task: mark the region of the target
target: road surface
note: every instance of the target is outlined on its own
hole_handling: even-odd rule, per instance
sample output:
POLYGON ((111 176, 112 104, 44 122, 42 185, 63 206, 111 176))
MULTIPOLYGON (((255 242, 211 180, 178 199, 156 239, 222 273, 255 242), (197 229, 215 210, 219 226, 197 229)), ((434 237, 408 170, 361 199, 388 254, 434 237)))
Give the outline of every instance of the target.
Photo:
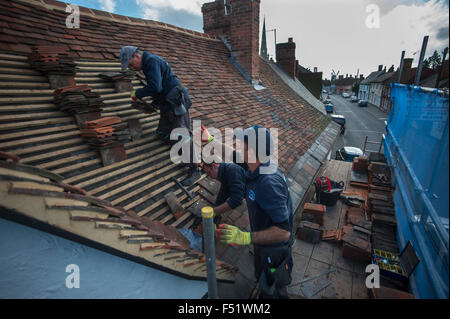
MULTIPOLYGON (((332 102, 334 105, 334 114, 344 115, 346 119, 346 127, 345 134, 339 136, 332 153, 333 158, 337 150, 345 146, 359 147, 362 151, 364 147, 365 137, 368 136, 368 141, 380 142, 383 134, 385 134, 385 122, 387 119, 388 114, 381 111, 374 106, 360 107, 359 108, 358 103, 351 103, 349 98, 344 98, 336 94, 330 95, 332 102)), ((379 144, 368 144, 365 151, 379 151, 379 144)))

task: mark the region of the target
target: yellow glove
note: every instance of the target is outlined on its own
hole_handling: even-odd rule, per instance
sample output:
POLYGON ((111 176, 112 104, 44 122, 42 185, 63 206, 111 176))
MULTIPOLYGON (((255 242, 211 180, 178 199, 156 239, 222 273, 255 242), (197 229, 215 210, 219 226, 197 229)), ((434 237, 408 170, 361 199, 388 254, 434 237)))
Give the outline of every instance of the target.
POLYGON ((219 237, 221 243, 223 243, 233 245, 250 245, 251 243, 251 233, 249 232, 244 232, 242 231, 238 228, 237 227, 226 224, 220 224, 218 230, 217 228, 217 233, 219 237))
POLYGON ((136 91, 134 89, 131 93, 131 99, 134 101, 136 101, 137 98, 135 94, 136 91))

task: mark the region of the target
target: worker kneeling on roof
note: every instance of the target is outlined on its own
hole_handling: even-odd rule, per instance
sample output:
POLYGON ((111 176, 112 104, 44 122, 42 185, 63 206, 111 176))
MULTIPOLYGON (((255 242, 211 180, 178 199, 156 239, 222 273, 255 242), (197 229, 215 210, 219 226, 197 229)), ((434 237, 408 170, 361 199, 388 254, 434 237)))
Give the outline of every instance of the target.
POLYGON ((293 234, 293 209, 286 178, 274 162, 269 159, 265 162, 259 154, 258 145, 266 145, 265 155, 269 156, 273 151, 273 140, 269 131, 261 126, 257 125, 244 131, 244 154, 234 152, 234 161, 239 157, 243 157, 242 166, 245 171, 245 195, 249 216, 251 232, 245 232, 232 225, 221 224, 216 232, 222 242, 233 245, 254 245, 255 267, 255 276, 258 281, 261 292, 260 298, 288 298, 286 286, 290 284, 293 264, 291 248, 295 238, 293 234), (254 137, 249 139, 249 135, 254 137))
POLYGON ((214 222, 217 224, 222 214, 236 208, 241 205, 245 194, 245 170, 240 166, 233 163, 213 163, 209 164, 203 164, 203 171, 208 174, 208 176, 221 182, 221 186, 215 203, 214 211, 216 215, 214 222))
POLYGON ((132 70, 137 71, 141 71, 145 74, 147 86, 131 92, 131 97, 133 100, 140 99, 144 97, 151 96, 155 105, 160 109, 160 118, 156 134, 163 141, 174 145, 177 141, 170 140, 170 135, 173 129, 178 128, 186 128, 190 135, 187 140, 190 144, 190 158, 188 178, 181 183, 185 186, 189 186, 195 183, 201 177, 198 166, 193 159, 195 157, 190 126, 189 108, 192 104, 188 93, 177 77, 172 71, 169 65, 163 58, 149 53, 133 46, 126 46, 121 49, 120 56, 122 71, 125 71, 128 67, 132 70))

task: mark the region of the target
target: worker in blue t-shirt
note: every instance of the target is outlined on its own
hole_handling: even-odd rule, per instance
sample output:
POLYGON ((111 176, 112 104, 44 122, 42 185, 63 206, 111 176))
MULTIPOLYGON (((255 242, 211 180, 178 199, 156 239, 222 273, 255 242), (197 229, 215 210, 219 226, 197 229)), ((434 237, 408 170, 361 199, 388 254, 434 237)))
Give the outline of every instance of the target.
POLYGON ((239 165, 232 163, 213 163, 209 164, 203 164, 203 170, 208 176, 221 182, 221 186, 216 199, 214 210, 217 216, 236 208, 241 205, 245 194, 245 170, 239 165))
POLYGON ((234 226, 224 224, 220 225, 217 232, 221 242, 233 245, 254 245, 255 259, 255 276, 259 283, 262 298, 288 298, 287 291, 287 286, 291 281, 291 274, 293 263, 291 248, 294 239, 293 232, 293 209, 288 187, 285 177, 278 167, 271 160, 264 160, 262 155, 269 156, 273 151, 273 140, 268 130, 258 125, 246 130, 244 134, 244 154, 235 153, 235 160, 240 156, 243 161, 241 164, 246 173, 246 184, 245 197, 248 209, 251 232, 245 232, 234 226), (267 148, 265 153, 260 153, 259 145, 263 145, 267 148))
POLYGON ((185 186, 189 186, 195 183, 201 176, 198 167, 194 159, 195 157, 190 126, 189 108, 192 104, 186 88, 182 85, 177 77, 172 71, 168 63, 162 58, 133 46, 124 46, 120 52, 120 58, 123 72, 128 68, 135 71, 142 71, 146 78, 146 86, 137 90, 131 91, 131 97, 134 101, 147 96, 151 96, 155 105, 160 109, 160 118, 156 134, 162 141, 174 145, 177 141, 170 140, 170 135, 173 129, 180 128, 186 128, 188 132, 189 136, 182 136, 190 145, 189 169, 188 176, 182 183, 185 186))

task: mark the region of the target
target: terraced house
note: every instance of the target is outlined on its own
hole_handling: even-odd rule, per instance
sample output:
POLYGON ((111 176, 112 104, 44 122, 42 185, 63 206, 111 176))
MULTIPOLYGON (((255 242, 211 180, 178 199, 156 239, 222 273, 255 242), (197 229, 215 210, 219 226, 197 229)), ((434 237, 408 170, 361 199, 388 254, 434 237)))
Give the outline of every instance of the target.
MULTIPOLYGON (((227 128, 248 127, 259 124, 269 128, 278 128, 278 151, 279 165, 288 180, 295 209, 301 207, 313 179, 319 170, 338 133, 337 125, 328 120, 320 103, 274 64, 259 57, 259 0, 231 1, 234 10, 226 16, 222 0, 203 4, 204 34, 158 22, 133 18, 80 7, 80 28, 70 28, 65 24, 68 16, 65 3, 52 0, 0 0, 0 297, 73 298, 201 298, 207 291, 205 257, 186 236, 198 232, 198 203, 213 203, 219 184, 205 176, 185 192, 177 185, 187 176, 187 170, 170 161, 169 148, 154 136, 160 114, 143 112, 131 106, 130 89, 144 86, 138 74, 118 81, 113 76, 120 71, 119 52, 123 45, 138 46, 165 59, 188 90, 192 99, 191 118, 202 122, 206 127, 227 128), (115 132, 97 129, 94 135, 100 138, 113 137, 113 141, 99 143, 89 139, 84 122, 108 123, 115 127, 115 132), (182 214, 173 214, 164 196, 173 193, 182 208, 182 214)), ((237 248, 216 244, 216 266, 220 297, 248 298, 255 286, 252 256, 249 248, 237 248)), ((224 222, 250 229, 245 203, 222 218, 224 222)))

